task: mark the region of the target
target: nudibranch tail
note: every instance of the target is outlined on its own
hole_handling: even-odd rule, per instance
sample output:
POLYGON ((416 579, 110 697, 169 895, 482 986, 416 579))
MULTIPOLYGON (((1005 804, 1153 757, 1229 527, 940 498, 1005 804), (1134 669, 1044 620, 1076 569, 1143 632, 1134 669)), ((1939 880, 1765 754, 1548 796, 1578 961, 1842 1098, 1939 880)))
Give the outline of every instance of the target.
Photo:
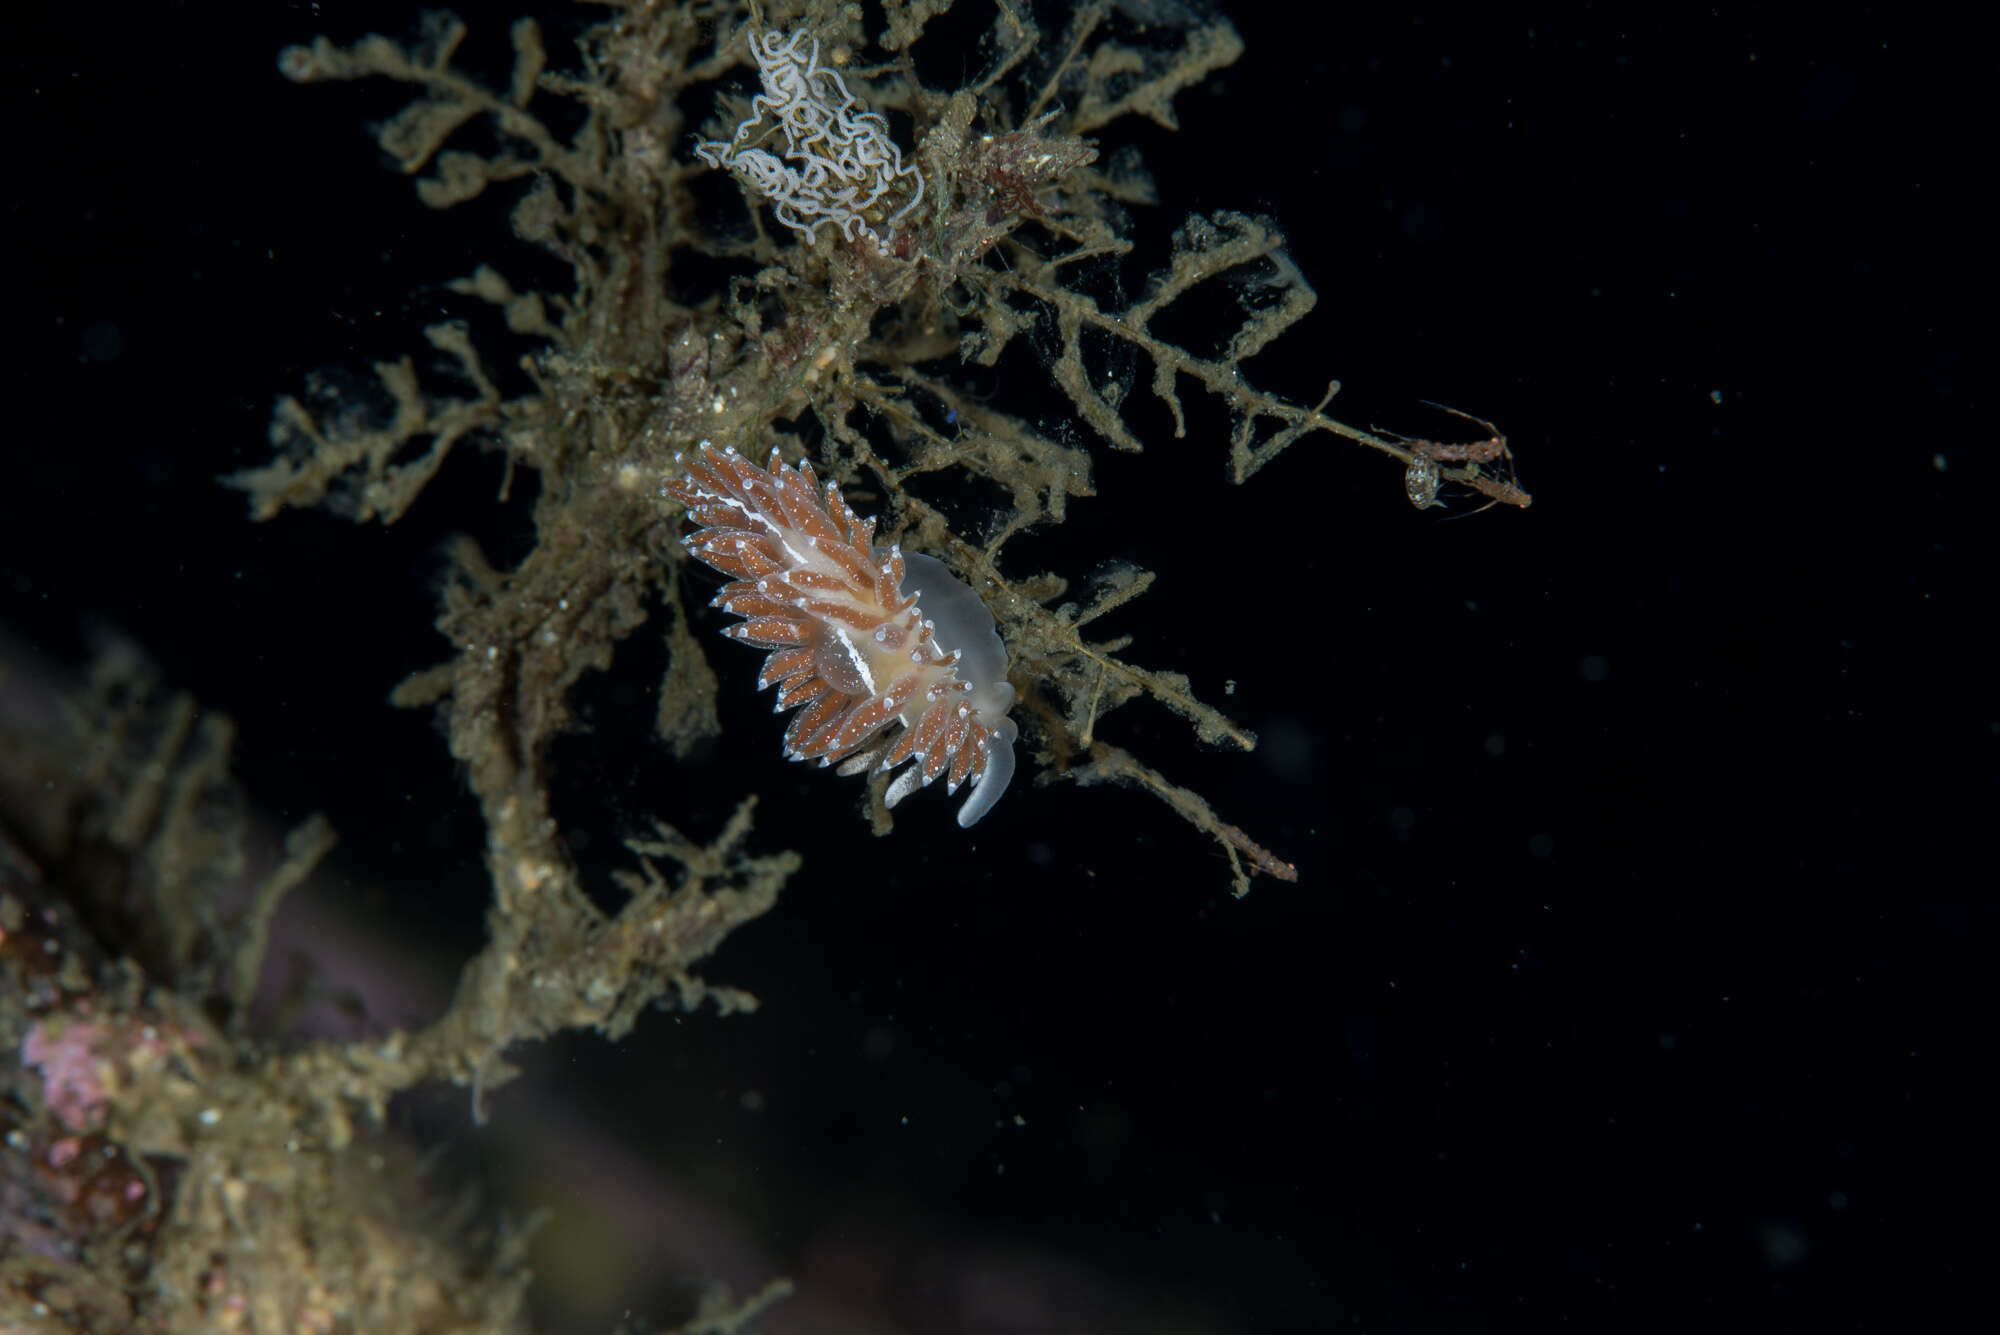
POLYGON ((786 756, 837 765, 843 775, 910 765, 889 784, 884 800, 889 807, 943 775, 950 793, 969 781, 973 788, 957 815, 960 826, 970 827, 1001 797, 1013 773, 1016 726, 1007 715, 1015 694, 1006 677, 1006 654, 990 615, 976 594, 933 558, 872 547, 875 521, 857 516, 831 480, 821 489, 808 462, 787 467, 774 451, 768 469, 704 440, 693 457, 677 456, 685 476, 663 483, 663 494, 681 503, 699 528, 682 540, 689 553, 731 578, 710 604, 745 619, 723 633, 769 652, 758 678, 759 689, 777 686, 776 710, 798 709, 783 735, 786 756), (877 740, 893 722, 901 728, 891 739, 877 740))

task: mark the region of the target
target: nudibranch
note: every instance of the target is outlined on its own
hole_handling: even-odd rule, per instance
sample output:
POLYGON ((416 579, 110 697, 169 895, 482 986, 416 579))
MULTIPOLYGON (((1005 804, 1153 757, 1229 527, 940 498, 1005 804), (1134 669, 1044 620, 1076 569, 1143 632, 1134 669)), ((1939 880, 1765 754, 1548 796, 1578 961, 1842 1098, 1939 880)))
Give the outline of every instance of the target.
POLYGON ((685 476, 663 483, 662 493, 683 505, 698 529, 681 540, 690 554, 731 578, 710 604, 746 619, 722 633, 768 651, 758 688, 778 687, 775 710, 799 709, 784 733, 784 753, 793 760, 816 759, 846 775, 912 764, 889 784, 883 800, 888 807, 943 775, 950 793, 969 780, 973 788, 957 814, 960 827, 972 826, 998 801, 1012 777, 1017 727, 1007 714, 1016 694, 1006 678, 1007 653, 990 613, 975 592, 932 557, 872 547, 875 520, 857 517, 832 480, 821 489, 808 462, 787 467, 774 450, 768 469, 703 440, 695 457, 676 456, 685 476), (889 739, 880 736, 892 722, 901 726, 889 739))

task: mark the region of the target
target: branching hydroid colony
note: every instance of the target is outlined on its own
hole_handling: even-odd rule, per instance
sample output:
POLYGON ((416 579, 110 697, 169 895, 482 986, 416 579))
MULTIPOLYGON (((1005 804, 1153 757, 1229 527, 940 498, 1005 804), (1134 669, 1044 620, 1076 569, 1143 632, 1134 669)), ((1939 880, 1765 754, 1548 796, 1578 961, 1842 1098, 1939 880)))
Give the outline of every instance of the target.
POLYGON ((462 543, 440 621, 453 657, 403 685, 402 703, 444 703, 453 744, 488 815, 500 894, 523 865, 570 885, 575 875, 548 809, 546 748, 570 723, 570 687, 650 618, 665 617, 671 657, 653 725, 677 755, 720 729, 712 669, 682 597, 686 551, 733 576, 717 604, 748 618, 731 633, 770 652, 761 678, 795 714, 784 736, 788 752, 871 774, 871 818, 886 832, 889 805, 929 779, 974 785, 960 821, 986 813, 1004 785, 1016 726, 1041 781, 1116 782, 1148 790, 1218 842, 1238 894, 1256 872, 1291 876, 1290 866, 1100 733, 1105 714, 1146 697, 1185 717, 1205 743, 1248 750, 1255 738, 1194 694, 1186 678, 1123 658, 1124 642, 1089 639, 1090 622, 1146 591, 1151 575, 1121 566, 1080 599, 1064 576, 1017 569, 1008 542, 1094 494, 1090 451, 964 389, 961 368, 1035 356, 1103 447, 1142 448, 1120 407, 1148 363, 1151 389, 1184 435, 1183 386, 1213 394, 1229 413, 1228 474, 1241 483, 1306 434, 1327 432, 1392 457, 1420 505, 1452 485, 1524 505, 1505 446, 1456 447, 1362 432, 1310 407, 1255 388, 1243 367, 1316 301, 1271 222, 1231 211, 1187 218, 1175 234, 1175 259, 1133 302, 1109 302, 1076 283, 1130 249, 1133 210, 1151 202, 1151 182, 1128 153, 1101 165, 1096 144, 1132 115, 1174 128, 1173 96, 1243 51, 1230 25, 1164 6, 1143 27, 1109 3, 1079 5, 1062 32, 1043 32, 1027 9, 1003 4, 964 88, 926 87, 909 53, 940 4, 887 4, 885 31, 863 32, 857 6, 813 3, 622 4, 581 38, 582 70, 550 74, 534 23, 514 26, 515 70, 502 93, 453 68, 462 26, 442 18, 411 48, 378 38, 288 50, 281 68, 301 82, 383 75, 416 86, 418 100, 377 129, 378 140, 436 208, 514 182, 513 232, 570 264, 568 293, 526 292, 484 263, 451 286, 497 307, 512 332, 531 340, 526 392, 510 397, 477 348, 476 323, 432 327, 441 369, 401 359, 376 368, 395 411, 370 416, 282 400, 273 430, 277 459, 236 476, 258 516, 316 503, 361 519, 395 520, 462 439, 539 474, 534 551, 505 571, 462 543), (1242 324, 1206 357, 1155 334, 1154 321, 1190 291, 1219 280, 1239 296, 1242 324), (908 484, 942 470, 985 481, 1006 506, 984 526, 956 527, 908 484), (582 124, 561 138, 535 110, 548 96, 572 100, 582 124), (453 145, 461 128, 484 117, 500 146, 484 156, 453 145), (702 128, 682 119, 695 85, 715 85, 717 114, 702 128), (883 543, 841 498, 861 488, 878 497, 883 543), (721 291, 684 288, 682 259, 729 273, 721 291), (739 212, 719 230, 698 225, 734 196, 739 212), (1002 648, 972 669, 991 616, 1002 648), (889 119, 915 127, 907 152, 889 119))

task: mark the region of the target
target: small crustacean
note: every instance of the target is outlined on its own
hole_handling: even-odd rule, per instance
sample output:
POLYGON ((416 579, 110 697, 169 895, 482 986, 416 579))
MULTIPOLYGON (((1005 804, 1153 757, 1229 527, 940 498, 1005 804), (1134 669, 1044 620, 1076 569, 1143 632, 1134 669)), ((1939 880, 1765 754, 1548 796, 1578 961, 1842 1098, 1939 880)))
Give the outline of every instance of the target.
POLYGON ((710 604, 746 618, 723 633, 769 651, 759 679, 760 688, 778 686, 777 709, 799 709, 784 733, 784 750, 790 759, 816 759, 846 775, 910 765, 888 785, 883 801, 889 806, 943 775, 951 792, 970 780, 973 789, 957 815, 960 827, 970 827, 994 805, 1012 778, 1017 727, 1007 715, 1015 694, 1006 677, 1006 649, 982 600, 935 558, 872 547, 875 520, 858 518, 832 481, 821 490, 808 463, 787 467, 774 451, 768 469, 704 440, 694 457, 676 456, 685 476, 663 483, 662 494, 681 503, 699 528, 682 540, 693 556, 732 578, 710 604), (891 738, 877 741, 892 722, 902 726, 891 738))
MULTIPOLYGON (((1476 466, 1505 460, 1509 479, 1512 474, 1512 454, 1506 438, 1492 422, 1427 400, 1426 405, 1474 423, 1490 433, 1486 439, 1458 444, 1381 433, 1411 450, 1405 473, 1406 495, 1414 507, 1421 510, 1438 505, 1437 494, 1443 476, 1439 463, 1462 463, 1474 465, 1474 475, 1482 473, 1476 466)), ((1526 506, 1529 498, 1508 480, 1476 475, 1468 484, 1490 497, 1488 506, 1501 502, 1526 506)))

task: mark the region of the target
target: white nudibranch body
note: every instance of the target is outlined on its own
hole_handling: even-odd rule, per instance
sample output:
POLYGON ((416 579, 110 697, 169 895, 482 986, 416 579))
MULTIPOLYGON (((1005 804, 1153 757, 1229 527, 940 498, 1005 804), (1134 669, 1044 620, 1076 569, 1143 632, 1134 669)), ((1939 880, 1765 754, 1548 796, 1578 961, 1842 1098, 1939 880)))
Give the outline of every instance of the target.
POLYGON ((1017 727, 1007 715, 1016 694, 1006 678, 1007 650, 979 596, 932 557, 873 548, 874 520, 857 517, 832 481, 821 491, 807 463, 788 468, 774 452, 768 470, 704 440, 694 458, 679 458, 685 476, 664 483, 663 494, 681 503, 699 528, 682 540, 689 553, 732 578, 711 603, 746 619, 723 633, 770 651, 759 678, 760 688, 778 686, 776 709, 799 709, 785 732, 785 753, 792 759, 815 758, 847 775, 911 764, 888 785, 883 801, 889 807, 943 775, 951 792, 968 781, 973 787, 957 818, 967 828, 992 808, 1011 780, 1017 727))
MULTIPOLYGON (((901 591, 914 598, 934 627, 938 648, 957 657, 956 672, 968 687, 965 704, 978 719, 991 720, 997 739, 988 754, 977 785, 959 811, 959 826, 970 827, 997 801, 1007 787, 1014 769, 1013 744, 1018 733, 1009 713, 1016 694, 1006 675, 1008 656, 992 614, 974 590, 951 573, 941 560, 919 553, 905 553, 901 591)), ((916 768, 900 775, 899 783, 908 781, 916 768)))

